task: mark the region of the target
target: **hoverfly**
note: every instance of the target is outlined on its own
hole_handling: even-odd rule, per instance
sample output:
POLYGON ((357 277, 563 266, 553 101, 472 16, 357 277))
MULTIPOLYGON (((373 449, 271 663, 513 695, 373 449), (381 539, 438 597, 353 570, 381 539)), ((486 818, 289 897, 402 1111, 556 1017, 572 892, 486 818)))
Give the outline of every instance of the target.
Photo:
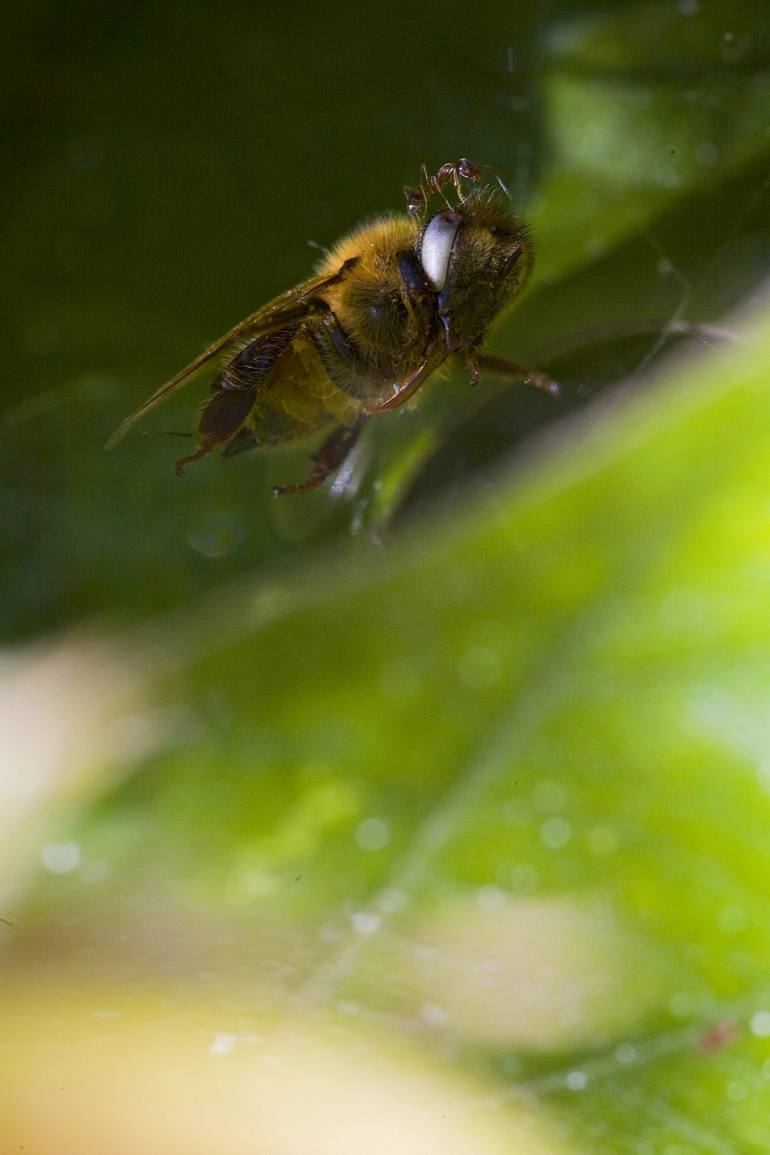
POLYGON ((285 444, 329 430, 304 482, 274 487, 278 495, 314 489, 342 464, 368 418, 402 407, 450 357, 464 360, 474 385, 482 369, 518 378, 552 392, 557 388, 544 374, 529 371, 515 363, 478 353, 491 321, 520 295, 531 270, 533 255, 527 227, 513 212, 507 190, 499 179, 482 184, 482 170, 466 158, 442 165, 432 176, 423 165, 419 186, 405 188, 407 214, 380 217, 353 230, 322 259, 315 276, 266 304, 229 331, 161 387, 117 428, 107 445, 113 445, 154 406, 185 383, 219 353, 225 355, 207 401, 201 407, 195 432, 198 448, 176 463, 177 474, 221 445, 224 458, 253 447, 285 444), (429 210, 434 198, 443 202, 433 214, 429 210))

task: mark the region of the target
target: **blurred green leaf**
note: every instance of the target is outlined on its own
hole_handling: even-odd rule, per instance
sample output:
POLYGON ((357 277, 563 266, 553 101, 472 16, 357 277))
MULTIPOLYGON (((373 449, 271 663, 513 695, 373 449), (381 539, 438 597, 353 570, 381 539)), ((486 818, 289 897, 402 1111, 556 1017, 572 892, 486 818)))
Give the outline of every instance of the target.
MULTIPOLYGON (((125 926, 175 910, 176 940, 133 944, 133 968, 159 948, 185 982, 217 957, 213 993, 246 981, 261 1005, 335 1009, 365 1033, 378 1018, 421 1034, 424 1046, 450 1046, 458 1064, 485 1070, 489 1093, 502 1105, 530 1093, 567 1123, 569 1139, 619 1152, 636 1142, 686 1144, 693 1150, 761 1149, 766 1134, 770 940, 766 919, 768 855, 769 514, 766 465, 770 451, 770 319, 767 314, 738 348, 692 361, 578 428, 568 427, 513 478, 496 477, 487 495, 414 530, 398 548, 378 558, 356 549, 318 573, 315 590, 287 577, 271 589, 228 594, 188 629, 208 653, 162 696, 177 709, 176 749, 109 797, 67 835, 78 848, 78 867, 50 875, 41 919, 78 922, 77 954, 99 940, 100 972, 126 967, 125 926), (196 942, 200 918, 215 920, 196 942), (109 945, 122 926, 120 956, 109 945)), ((30 960, 21 935, 17 958, 30 960)))

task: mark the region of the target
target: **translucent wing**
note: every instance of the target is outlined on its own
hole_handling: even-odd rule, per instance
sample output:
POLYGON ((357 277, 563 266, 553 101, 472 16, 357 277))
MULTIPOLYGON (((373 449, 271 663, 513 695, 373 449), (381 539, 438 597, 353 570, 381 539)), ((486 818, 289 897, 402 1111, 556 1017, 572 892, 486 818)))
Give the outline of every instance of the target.
POLYGON ((307 314, 309 305, 313 297, 326 287, 339 279, 350 262, 346 262, 337 273, 313 278, 292 289, 271 301, 240 322, 216 341, 174 376, 157 389, 140 407, 120 424, 107 441, 105 448, 113 448, 139 420, 167 396, 182 386, 203 366, 239 338, 259 336, 282 328, 286 325, 301 319, 307 314))

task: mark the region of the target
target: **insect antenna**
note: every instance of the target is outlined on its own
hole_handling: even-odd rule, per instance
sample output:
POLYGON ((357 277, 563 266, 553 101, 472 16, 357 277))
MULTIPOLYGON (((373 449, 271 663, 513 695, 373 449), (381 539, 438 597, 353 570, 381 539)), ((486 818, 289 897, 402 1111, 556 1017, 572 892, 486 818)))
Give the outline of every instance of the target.
POLYGON ((499 175, 493 168, 492 170, 491 170, 498 185, 507 199, 511 200, 511 194, 508 188, 499 175))
POLYGON ((486 169, 490 171, 499 187, 505 196, 510 200, 511 199, 511 193, 497 171, 492 165, 487 164, 483 164, 479 166, 482 169, 486 169))
POLYGON ((308 246, 320 252, 325 256, 329 256, 331 250, 327 247, 312 239, 308 239, 306 243, 308 246))

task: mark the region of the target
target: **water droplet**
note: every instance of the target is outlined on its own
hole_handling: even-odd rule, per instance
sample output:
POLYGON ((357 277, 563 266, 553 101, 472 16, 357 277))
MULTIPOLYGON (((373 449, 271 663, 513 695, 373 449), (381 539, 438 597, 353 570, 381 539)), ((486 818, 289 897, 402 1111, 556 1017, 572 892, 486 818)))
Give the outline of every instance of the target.
POLYGON ((584 1071, 574 1070, 568 1073, 565 1079, 565 1082, 568 1089, 574 1091, 582 1091, 587 1086, 588 1080, 587 1076, 584 1071))
POLYGON ((632 1044, 628 1042, 623 1042, 618 1045, 615 1050, 615 1057, 618 1063, 622 1065, 629 1065, 636 1061, 638 1055, 637 1048, 632 1044))
POLYGON ((565 846, 572 838, 572 829, 570 824, 564 817, 556 816, 545 820, 540 829, 540 839, 548 849, 559 849, 565 846))
POLYGON ((364 935, 375 933, 380 927, 382 923, 382 916, 376 913, 367 911, 360 911, 353 914, 351 920, 354 930, 358 933, 364 935))
POLYGON ((242 541, 244 536, 243 520, 238 514, 226 512, 205 514, 200 522, 189 530, 187 537, 190 546, 205 557, 214 558, 222 557, 234 551, 242 541))
POLYGON ((477 892, 476 897, 477 904, 481 909, 488 910, 498 909, 504 905, 506 901, 506 896, 504 891, 498 887, 493 885, 489 885, 480 888, 477 892))
POLYGON ((209 1054, 218 1056, 230 1053, 234 1049, 236 1042, 236 1037, 234 1034, 222 1033, 216 1033, 208 1049, 209 1054))
POLYGON ((433 1002, 425 1002, 420 1008, 420 1017, 425 1024, 430 1027, 438 1027, 442 1026, 446 1023, 447 1017, 445 1010, 439 1005, 433 1002))
POLYGON ((366 851, 376 851, 385 847, 390 840, 390 830, 388 822, 378 817, 370 817, 359 823, 355 830, 354 835, 356 841, 361 848, 366 851))
POLYGON ((71 872, 79 866, 81 859, 80 845, 73 841, 63 843, 48 843, 43 846, 40 852, 40 856, 43 867, 48 871, 54 874, 61 875, 71 872))
POLYGON ((704 168, 710 168, 717 164, 720 155, 718 147, 712 141, 706 141, 697 145, 695 149, 695 157, 698 164, 704 168))
POLYGON ((759 1011, 752 1016, 750 1020, 750 1030, 757 1038, 765 1038, 770 1037, 770 1012, 766 1011, 759 1011))

